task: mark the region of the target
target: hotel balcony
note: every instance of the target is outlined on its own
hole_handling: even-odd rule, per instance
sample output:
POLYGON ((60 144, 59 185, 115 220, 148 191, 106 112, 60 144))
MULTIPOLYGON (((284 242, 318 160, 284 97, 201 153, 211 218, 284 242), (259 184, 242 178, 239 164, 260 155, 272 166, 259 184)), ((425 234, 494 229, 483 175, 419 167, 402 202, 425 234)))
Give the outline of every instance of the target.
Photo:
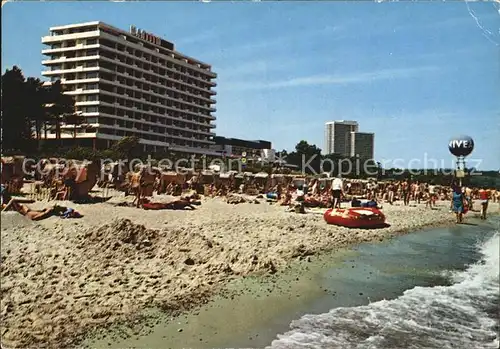
MULTIPOLYGON (((100 38, 108 40, 112 42, 120 44, 149 54, 161 59, 165 59, 170 62, 193 70, 206 75, 212 78, 216 78, 217 74, 208 70, 196 66, 196 65, 187 63, 182 60, 185 58, 178 54, 179 58, 174 58, 177 53, 172 53, 168 55, 148 50, 147 50, 142 46, 138 44, 127 41, 120 38, 112 35, 103 31, 101 33, 100 38)), ((116 50, 110 47, 104 47, 107 50, 116 51, 122 54, 127 55, 131 57, 135 60, 141 60, 141 58, 137 57, 126 52, 116 50)))
POLYGON ((100 34, 100 30, 95 30, 97 31, 92 31, 69 34, 55 35, 46 36, 42 37, 42 44, 48 44, 66 41, 69 40, 73 40, 87 38, 98 38, 100 34))
POLYGON ((63 63, 71 62, 84 61, 93 60, 97 60, 101 57, 98 55, 94 55, 92 56, 87 56, 69 57, 63 56, 59 58, 55 59, 44 60, 42 61, 42 65, 60 64, 63 63))
POLYGON ((46 71, 42 71, 42 75, 45 76, 49 76, 67 74, 82 72, 89 72, 98 71, 100 67, 87 67, 79 66, 79 67, 67 69, 52 70, 46 71))

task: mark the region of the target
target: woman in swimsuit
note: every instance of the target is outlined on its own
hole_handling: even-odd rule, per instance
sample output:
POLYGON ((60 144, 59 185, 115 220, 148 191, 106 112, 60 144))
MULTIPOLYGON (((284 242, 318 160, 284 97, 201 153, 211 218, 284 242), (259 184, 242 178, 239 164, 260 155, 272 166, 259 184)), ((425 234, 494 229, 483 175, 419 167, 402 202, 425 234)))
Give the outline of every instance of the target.
POLYGON ((31 220, 36 221, 44 219, 54 215, 60 215, 68 209, 61 206, 56 205, 51 207, 40 210, 33 210, 24 204, 18 203, 15 199, 11 199, 11 201, 5 206, 4 211, 10 208, 18 212, 31 220))
POLYGON ((452 198, 451 202, 453 211, 455 212, 456 216, 456 223, 462 223, 463 219, 463 215, 465 206, 465 200, 464 195, 460 187, 456 185, 453 188, 452 198))

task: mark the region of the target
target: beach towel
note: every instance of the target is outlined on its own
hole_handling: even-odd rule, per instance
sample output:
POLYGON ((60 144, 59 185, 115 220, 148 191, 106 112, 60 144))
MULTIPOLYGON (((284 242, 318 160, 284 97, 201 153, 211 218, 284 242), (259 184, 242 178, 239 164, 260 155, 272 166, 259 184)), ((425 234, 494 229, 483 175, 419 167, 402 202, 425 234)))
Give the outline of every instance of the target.
POLYGON ((61 217, 62 219, 73 218, 79 218, 83 217, 80 213, 71 208, 69 208, 64 212, 62 213, 61 217))
POLYGON ((278 196, 277 193, 271 192, 270 192, 266 194, 266 198, 269 199, 277 200, 278 196))

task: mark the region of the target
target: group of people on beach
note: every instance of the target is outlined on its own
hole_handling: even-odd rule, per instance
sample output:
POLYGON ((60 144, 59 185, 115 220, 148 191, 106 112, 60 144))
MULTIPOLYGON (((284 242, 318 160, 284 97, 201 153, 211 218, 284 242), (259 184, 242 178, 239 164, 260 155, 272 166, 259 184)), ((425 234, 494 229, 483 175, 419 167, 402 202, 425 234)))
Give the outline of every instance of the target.
POLYGON ((392 205, 396 200, 400 200, 404 206, 409 206, 412 200, 416 205, 425 202, 425 208, 434 208, 438 200, 443 201, 450 201, 450 210, 456 214, 457 223, 462 223, 464 214, 473 209, 474 202, 479 200, 480 208, 480 218, 485 220, 487 216, 488 204, 491 199, 494 203, 499 201, 499 192, 495 190, 490 190, 485 187, 481 188, 473 188, 461 186, 454 182, 450 187, 437 186, 432 183, 424 183, 405 181, 382 183, 368 182, 361 195, 354 195, 352 188, 352 183, 338 176, 325 186, 321 188, 317 179, 313 179, 308 183, 297 187, 293 185, 283 188, 280 184, 272 189, 272 195, 267 197, 275 197, 281 205, 291 205, 295 202, 302 202, 307 207, 341 208, 341 202, 350 202, 350 207, 369 207, 380 208, 380 203, 386 202, 392 205))
MULTIPOLYGON (((472 196, 472 189, 465 187, 465 188, 456 183, 452 183, 452 190, 451 209, 456 215, 456 223, 463 223, 463 215, 467 213, 468 210, 472 209, 474 199, 479 199, 480 206, 480 217, 483 221, 487 219, 487 213, 489 201, 491 198, 491 193, 485 186, 477 191, 477 195, 472 196)), ((498 199, 494 197, 495 202, 498 199)))
MULTIPOLYGON (((374 179, 365 180, 345 179, 340 176, 332 178, 286 175, 268 175, 260 177, 252 175, 239 176, 233 175, 224 177, 212 176, 204 176, 200 173, 193 173, 182 180, 174 175, 171 180, 164 181, 160 171, 160 175, 152 176, 148 183, 139 173, 124 182, 125 186, 133 189, 137 182, 137 207, 149 209, 155 209, 159 207, 167 209, 181 209, 188 208, 193 209, 199 202, 200 195, 207 197, 226 197, 233 194, 264 195, 284 206, 293 206, 296 202, 305 207, 340 208, 342 202, 350 202, 352 207, 362 206, 373 207, 380 207, 383 202, 391 205, 398 201, 405 206, 410 206, 412 202, 416 204, 425 203, 425 207, 431 209, 435 207, 438 200, 451 202, 450 209, 457 214, 457 222, 461 222, 465 211, 472 209, 474 200, 481 200, 481 218, 485 219, 489 200, 495 202, 500 201, 500 191, 467 187, 456 189, 457 185, 443 186, 406 179, 400 180, 378 181, 374 179), (182 198, 164 206, 153 203, 147 199, 155 191, 159 194, 166 194, 182 198), (196 193, 196 196, 185 197, 186 192, 196 193), (459 196, 463 199, 461 206, 459 196)), ((22 203, 3 200, 6 209, 14 209, 24 215, 38 219, 52 214, 55 209, 49 209, 39 212, 29 211, 22 203)), ((117 184, 115 188, 120 189, 124 184, 117 184)))

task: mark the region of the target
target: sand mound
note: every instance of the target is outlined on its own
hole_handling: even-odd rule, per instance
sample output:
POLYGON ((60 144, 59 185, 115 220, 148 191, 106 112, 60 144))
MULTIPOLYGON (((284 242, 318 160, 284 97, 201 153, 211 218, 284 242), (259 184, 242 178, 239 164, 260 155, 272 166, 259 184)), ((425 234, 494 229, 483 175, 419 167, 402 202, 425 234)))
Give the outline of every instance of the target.
POLYGON ((158 238, 158 231, 146 228, 144 225, 136 224, 127 219, 122 219, 102 226, 96 230, 92 229, 87 231, 84 235, 81 247, 85 247, 82 245, 98 245, 101 251, 114 250, 128 250, 133 249, 140 250, 144 248, 153 246, 153 242, 158 238))

